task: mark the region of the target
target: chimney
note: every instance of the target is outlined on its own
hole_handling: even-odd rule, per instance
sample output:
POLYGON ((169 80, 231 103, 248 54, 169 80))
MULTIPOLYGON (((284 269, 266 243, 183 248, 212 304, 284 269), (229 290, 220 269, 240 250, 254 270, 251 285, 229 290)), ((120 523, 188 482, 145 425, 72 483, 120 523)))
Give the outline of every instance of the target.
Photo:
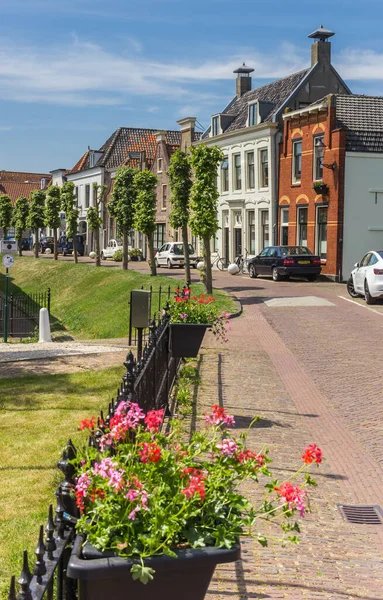
POLYGON ((176 121, 180 125, 181 133, 181 142, 180 149, 186 152, 192 144, 194 140, 194 136, 196 117, 189 117, 176 121))
POLYGON ((252 84, 252 80, 250 76, 254 69, 247 67, 243 62, 242 66, 232 72, 237 73, 236 84, 236 92, 237 98, 241 97, 247 92, 251 90, 252 84))
POLYGON ((329 66, 331 63, 331 44, 327 39, 331 37, 336 34, 332 31, 325 29, 322 24, 319 29, 310 34, 308 37, 317 40, 312 44, 311 53, 311 67, 318 63, 329 66))

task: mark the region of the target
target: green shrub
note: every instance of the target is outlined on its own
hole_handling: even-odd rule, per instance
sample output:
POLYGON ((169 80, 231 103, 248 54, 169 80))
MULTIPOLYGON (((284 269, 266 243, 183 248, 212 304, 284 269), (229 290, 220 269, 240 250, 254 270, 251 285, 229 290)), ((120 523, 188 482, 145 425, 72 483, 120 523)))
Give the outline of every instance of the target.
POLYGON ((122 249, 117 249, 113 255, 113 260, 116 262, 122 262, 123 258, 123 253, 122 249))
POLYGON ((138 258, 142 256, 142 252, 141 249, 137 248, 131 248, 133 249, 129 250, 129 254, 131 258, 136 257, 138 258))

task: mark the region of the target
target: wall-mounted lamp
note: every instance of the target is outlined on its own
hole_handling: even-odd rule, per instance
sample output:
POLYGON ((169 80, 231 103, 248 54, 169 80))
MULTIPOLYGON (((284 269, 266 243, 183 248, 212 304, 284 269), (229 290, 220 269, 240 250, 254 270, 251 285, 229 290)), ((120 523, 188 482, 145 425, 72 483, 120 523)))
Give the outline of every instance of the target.
POLYGON ((329 164, 322 163, 322 166, 329 169, 334 171, 336 169, 337 165, 338 164, 334 161, 333 163, 329 164))

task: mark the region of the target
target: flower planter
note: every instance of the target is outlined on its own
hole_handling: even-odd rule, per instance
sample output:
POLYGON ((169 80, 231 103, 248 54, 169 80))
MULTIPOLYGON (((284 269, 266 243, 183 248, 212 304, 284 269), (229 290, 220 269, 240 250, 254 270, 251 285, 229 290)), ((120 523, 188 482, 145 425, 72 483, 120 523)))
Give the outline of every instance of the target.
POLYGON ((205 334, 206 329, 211 326, 208 324, 198 324, 176 323, 170 323, 170 351, 173 357, 195 357, 197 356, 205 334))
POLYGON ((324 185, 314 186, 314 188, 315 192, 319 195, 323 195, 327 193, 327 186, 326 184, 322 184, 324 185))
POLYGON ((237 561, 240 557, 240 545, 230 549, 209 548, 178 550, 176 559, 165 555, 149 558, 144 563, 156 570, 154 578, 145 585, 138 580, 133 580, 130 571, 134 561, 115 556, 112 552, 103 553, 86 544, 82 550, 84 538, 79 534, 75 540, 67 570, 68 577, 78 580, 78 600, 132 600, 157 600, 161 599, 172 600, 203 600, 208 589, 212 577, 217 564, 237 561))

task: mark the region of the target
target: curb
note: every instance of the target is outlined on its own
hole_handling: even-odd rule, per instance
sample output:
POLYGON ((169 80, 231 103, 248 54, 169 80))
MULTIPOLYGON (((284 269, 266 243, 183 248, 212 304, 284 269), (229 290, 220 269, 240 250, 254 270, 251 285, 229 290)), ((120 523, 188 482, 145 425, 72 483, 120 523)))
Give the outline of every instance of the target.
POLYGON ((229 319, 232 319, 238 317, 242 314, 243 310, 243 307, 241 302, 238 297, 233 294, 229 294, 229 295, 236 305, 237 310, 229 315, 229 319))

